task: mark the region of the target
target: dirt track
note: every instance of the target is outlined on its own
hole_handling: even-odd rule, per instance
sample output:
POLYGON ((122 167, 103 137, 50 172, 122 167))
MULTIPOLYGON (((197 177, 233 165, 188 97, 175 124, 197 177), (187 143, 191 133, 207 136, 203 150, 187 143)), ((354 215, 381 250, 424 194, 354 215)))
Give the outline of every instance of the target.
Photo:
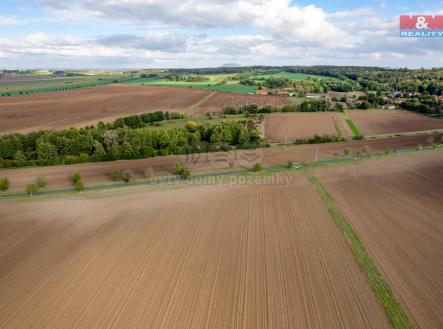
POLYGON ((429 136, 407 136, 381 140, 355 141, 350 142, 282 147, 276 147, 254 150, 241 150, 236 152, 222 153, 197 154, 186 156, 172 156, 135 160, 130 160, 47 167, 42 167, 0 170, 0 177, 9 177, 11 184, 10 191, 24 191, 26 186, 34 182, 37 176, 42 175, 48 179, 48 187, 53 188, 67 187, 71 186, 70 176, 76 171, 80 172, 86 185, 101 183, 111 183, 111 174, 114 168, 131 169, 135 172, 137 178, 143 178, 146 167, 151 166, 155 171, 157 175, 165 175, 175 173, 175 163, 178 161, 189 167, 192 172, 205 172, 213 170, 225 170, 230 169, 230 161, 234 164, 234 168, 251 168, 253 164, 258 162, 268 165, 285 164, 289 159, 295 162, 314 161, 318 149, 318 159, 330 159, 338 155, 343 156, 344 148, 351 148, 354 152, 361 152, 364 145, 368 145, 371 151, 384 151, 389 148, 394 149, 401 149, 414 148, 421 142, 424 146, 429 136))
POLYGON ((410 314, 417 328, 443 328, 443 277, 443 153, 437 152, 418 156, 365 161, 356 168, 356 180, 353 180, 353 168, 346 166, 316 170, 315 173, 325 185, 354 227, 385 277, 390 284, 399 300, 410 314))
POLYGON ((151 192, 135 189, 125 192, 46 200, 26 200, 1 203, 0 213, 0 328, 163 328, 212 328, 255 328, 301 329, 318 328, 361 328, 388 329, 387 322, 343 238, 333 223, 314 189, 307 183, 306 178, 294 174, 291 186, 271 185, 224 187, 204 186, 151 192))
POLYGON ((443 120, 429 117, 424 115, 409 111, 403 110, 357 110, 353 111, 349 111, 349 115, 360 130, 363 135, 369 135, 386 134, 408 132, 420 131, 436 129, 443 129, 443 120))
POLYGON ((338 136, 335 124, 337 124, 344 137, 345 136, 352 136, 352 133, 344 120, 343 116, 338 113, 332 112, 319 112, 315 113, 276 113, 266 116, 266 126, 265 130, 267 140, 274 142, 281 142, 294 141, 295 139, 312 138, 315 134, 320 135, 338 136))

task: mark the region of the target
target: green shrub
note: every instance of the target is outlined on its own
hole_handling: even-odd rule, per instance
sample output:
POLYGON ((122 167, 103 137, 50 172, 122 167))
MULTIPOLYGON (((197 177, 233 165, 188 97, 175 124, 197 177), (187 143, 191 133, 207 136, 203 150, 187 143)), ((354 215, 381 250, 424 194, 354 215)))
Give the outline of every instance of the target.
POLYGON ((176 164, 175 173, 180 176, 181 179, 188 179, 191 177, 191 173, 189 169, 187 167, 183 166, 179 163, 177 162, 176 164))
POLYGON ((47 185, 47 181, 45 177, 43 176, 38 176, 36 180, 35 186, 36 185, 39 189, 41 188, 45 188, 47 185))
POLYGON ((74 183, 74 187, 75 191, 80 192, 84 190, 84 186, 81 180, 79 180, 74 183))
POLYGON ((125 183, 129 183, 132 179, 134 177, 134 173, 133 171, 129 169, 130 170, 126 170, 121 173, 121 178, 125 183))
POLYGON ((26 193, 30 195, 32 198, 33 193, 36 193, 38 191, 38 187, 34 184, 29 184, 31 185, 28 185, 26 189, 26 193))
POLYGON ((349 148, 345 148, 344 150, 344 154, 347 155, 351 155, 352 154, 352 150, 349 148))
POLYGON ((3 177, 5 178, 0 179, 0 191, 3 191, 4 192, 8 190, 10 186, 10 182, 8 177, 3 177))
POLYGON ((79 181, 81 181, 81 176, 79 172, 77 172, 73 174, 71 178, 73 184, 74 184, 79 181))
POLYGON ((256 172, 260 171, 264 168, 263 167, 260 163, 257 163, 252 166, 252 170, 256 172))
POLYGON ((290 160, 287 162, 287 168, 290 169, 294 167, 294 162, 290 160))
POLYGON ((113 181, 117 181, 122 180, 122 174, 120 170, 121 169, 114 169, 111 176, 113 181))

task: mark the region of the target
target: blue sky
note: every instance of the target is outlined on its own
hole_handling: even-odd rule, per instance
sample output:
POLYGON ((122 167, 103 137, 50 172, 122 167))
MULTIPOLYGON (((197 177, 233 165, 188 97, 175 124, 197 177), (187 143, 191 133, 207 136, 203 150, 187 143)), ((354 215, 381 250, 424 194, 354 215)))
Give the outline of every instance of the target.
POLYGON ((358 1, 222 0, 118 0, 91 1, 87 0, 3 0, 0 9, 0 68, 103 68, 186 67, 218 66, 226 63, 236 63, 244 65, 306 65, 323 64, 346 65, 369 65, 399 67, 431 67, 442 66, 443 39, 403 39, 398 37, 398 15, 403 14, 443 14, 443 0, 431 4, 418 1, 358 1))

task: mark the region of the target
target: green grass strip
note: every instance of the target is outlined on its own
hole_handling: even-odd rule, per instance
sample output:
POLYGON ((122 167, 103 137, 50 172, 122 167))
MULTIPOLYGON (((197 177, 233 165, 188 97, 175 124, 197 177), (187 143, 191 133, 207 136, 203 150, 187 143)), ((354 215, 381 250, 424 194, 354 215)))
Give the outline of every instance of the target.
POLYGON ((406 313, 396 299, 389 285, 383 278, 375 263, 366 250, 363 244, 354 230, 345 217, 338 208, 333 199, 325 189, 317 178, 308 174, 308 179, 318 192, 328 210, 330 215, 343 234, 354 256, 368 281, 371 288, 389 321, 390 324, 393 329, 410 329, 414 328, 406 313))
POLYGON ((346 121, 348 125, 352 131, 355 137, 356 136, 361 136, 361 133, 357 127, 351 119, 346 119, 346 121))
POLYGON ((339 137, 343 137, 342 131, 338 123, 337 122, 333 123, 335 124, 335 128, 339 137))

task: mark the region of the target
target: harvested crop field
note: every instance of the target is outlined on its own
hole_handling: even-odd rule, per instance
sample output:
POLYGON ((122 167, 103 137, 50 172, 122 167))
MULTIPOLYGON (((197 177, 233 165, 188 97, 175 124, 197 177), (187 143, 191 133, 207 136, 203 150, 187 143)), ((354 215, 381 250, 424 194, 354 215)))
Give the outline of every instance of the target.
POLYGON ((194 114, 218 113, 222 112, 224 107, 229 106, 239 107, 246 104, 256 104, 260 106, 271 105, 278 107, 282 107, 289 104, 295 103, 297 99, 292 99, 284 97, 276 96, 269 96, 251 95, 231 93, 216 92, 209 98, 194 109, 194 114))
POLYGON ((424 115, 409 111, 403 110, 356 110, 354 111, 348 111, 350 116, 360 130, 363 135, 391 134, 398 133, 421 131, 437 129, 443 129, 443 120, 429 117, 424 115))
POLYGON ((331 98, 335 98, 339 101, 341 97, 352 98, 357 98, 361 96, 365 96, 367 94, 364 92, 359 91, 347 92, 342 92, 330 91, 326 94, 331 98))
POLYGON ((329 216, 316 191, 307 183, 306 178, 294 174, 290 185, 221 186, 195 186, 172 190, 154 191, 135 189, 122 192, 57 199, 3 202, 0 211, 0 328, 164 328, 280 328, 377 328, 389 328, 386 319, 341 234, 329 216))
POLYGON ((353 181, 353 168, 346 166, 316 170, 315 174, 324 184, 357 232, 401 303, 410 315, 417 328, 443 328, 443 277, 443 152, 435 152, 418 156, 401 157, 378 160, 372 160, 361 163, 356 170, 356 179, 353 181))
POLYGON ((84 88, 68 91, 7 97, 0 100, 0 133, 11 132, 28 132, 43 129, 57 129, 73 127, 83 127, 87 125, 95 124, 99 121, 111 121, 118 117, 140 113, 159 111, 183 112, 209 95, 212 91, 177 88, 128 85, 117 84, 98 87, 84 88))
POLYGON ((315 134, 320 135, 338 136, 336 125, 343 136, 351 136, 352 134, 343 117, 341 114, 334 112, 316 112, 314 113, 275 113, 267 116, 266 119, 265 128, 266 138, 272 142, 290 142, 299 139, 312 138, 315 134))
MULTIPOLYGON (((351 149, 354 153, 362 151, 364 147, 368 146, 371 152, 382 152, 388 149, 397 150, 414 148, 419 144, 427 145, 428 134, 421 136, 406 136, 377 140, 368 140, 333 143, 276 147, 261 149, 242 150, 226 152, 194 154, 186 156, 175 156, 159 157, 144 159, 128 160, 43 167, 38 167, 11 169, 0 169, 0 178, 8 177, 11 183, 10 191, 21 192, 25 191, 26 187, 34 182, 37 176, 46 176, 49 188, 62 188, 71 187, 71 177, 73 173, 79 171, 86 186, 105 183, 112 183, 111 175, 113 170, 117 168, 123 170, 130 169, 134 171, 136 179, 143 179, 145 170, 148 166, 153 168, 156 175, 169 175, 175 173, 175 162, 181 162, 194 173, 201 172, 228 170, 234 168, 251 168, 253 164, 260 162, 266 165, 279 165, 284 164, 289 160, 296 162, 303 162, 314 161, 317 155, 319 160, 331 159, 339 155, 343 157, 345 148, 351 149)), ((435 135, 435 140, 440 140, 442 135, 435 135)))

